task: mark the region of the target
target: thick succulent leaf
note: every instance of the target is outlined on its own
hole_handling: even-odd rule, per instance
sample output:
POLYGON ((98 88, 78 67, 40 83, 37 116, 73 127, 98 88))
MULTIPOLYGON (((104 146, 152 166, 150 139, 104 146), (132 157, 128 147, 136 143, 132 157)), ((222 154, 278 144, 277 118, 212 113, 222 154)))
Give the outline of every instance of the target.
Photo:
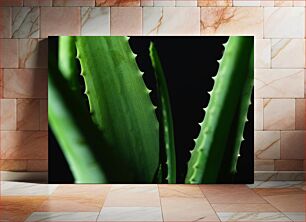
POLYGON ((99 159, 102 153, 98 149, 101 145, 101 143, 95 143, 93 139, 95 138, 96 134, 95 127, 92 123, 91 118, 81 102, 70 89, 68 82, 59 71, 57 67, 54 55, 49 50, 49 58, 48 93, 48 120, 54 134, 64 154, 77 183, 106 183, 107 181, 104 173, 101 159, 99 159))
POLYGON ((93 120, 102 132, 106 140, 116 154, 116 156, 109 156, 109 158, 121 158, 125 160, 118 167, 123 170, 118 172, 117 179, 122 178, 122 174, 126 171, 130 172, 129 178, 123 182, 148 183, 152 182, 159 165, 159 141, 158 122, 155 115, 154 108, 149 96, 149 91, 146 87, 142 78, 142 74, 138 68, 135 57, 130 48, 127 37, 77 37, 76 42, 78 57, 80 61, 83 76, 85 81, 86 91, 89 101, 90 110, 93 120))
POLYGON ((80 90, 79 81, 79 73, 77 65, 76 53, 75 38, 74 36, 61 36, 59 37, 58 56, 58 66, 59 70, 66 80, 68 80, 69 85, 71 89, 76 91, 80 90))
POLYGON ((188 170, 185 182, 188 183, 216 183, 218 176, 223 169, 221 169, 222 162, 228 146, 228 142, 230 133, 238 107, 242 98, 242 92, 247 82, 247 77, 249 69, 249 64, 251 53, 253 49, 253 37, 230 37, 225 49, 224 54, 220 62, 220 66, 217 74, 215 78, 215 84, 212 91, 210 93, 211 97, 208 106, 205 110, 206 112, 204 120, 201 124, 201 129, 198 137, 195 141, 195 147, 191 154, 191 158, 188 164, 188 170))
POLYGON ((175 151, 174 132, 172 116, 169 96, 168 93, 167 83, 165 77, 159 57, 156 49, 153 43, 151 43, 150 48, 150 56, 153 67, 155 71, 155 76, 157 84, 158 103, 158 107, 160 110, 160 115, 159 119, 160 123, 160 129, 162 132, 162 138, 160 138, 162 141, 162 146, 165 150, 160 151, 165 152, 167 160, 166 159, 167 171, 167 176, 166 180, 171 184, 176 183, 176 160, 175 151))
POLYGON ((236 169, 239 156, 240 156, 240 147, 243 140, 244 140, 243 135, 245 124, 248 121, 247 116, 249 107, 251 103, 251 99, 254 82, 254 50, 252 50, 249 63, 249 67, 248 74, 245 81, 244 87, 242 92, 241 99, 236 112, 237 118, 237 122, 235 128, 232 129, 235 133, 233 140, 234 141, 233 150, 230 157, 230 166, 226 166, 227 169, 230 169, 230 174, 234 175, 237 171, 237 169, 236 169))

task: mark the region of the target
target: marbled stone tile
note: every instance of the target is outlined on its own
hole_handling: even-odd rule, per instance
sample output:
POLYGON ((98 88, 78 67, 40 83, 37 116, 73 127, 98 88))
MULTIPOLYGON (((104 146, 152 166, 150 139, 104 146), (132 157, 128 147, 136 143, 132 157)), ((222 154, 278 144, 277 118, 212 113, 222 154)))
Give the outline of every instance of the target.
POLYGON ((254 180, 259 181, 303 181, 304 179, 304 172, 302 171, 255 171, 254 176, 254 180))
MULTIPOLYGON (((306 98, 306 69, 304 69, 304 98, 306 98)), ((306 58, 305 59, 306 61, 306 58)))
POLYGON ((161 208, 159 207, 103 207, 100 213, 97 221, 143 221, 141 222, 148 221, 163 221, 162 216, 161 208))
POLYGON ((255 99, 255 103, 254 107, 255 113, 254 119, 255 123, 254 126, 255 130, 263 130, 263 99, 255 99))
POLYGON ((26 171, 27 169, 27 161, 25 160, 11 160, 1 159, 0 162, 0 170, 5 171, 15 171, 13 172, 22 171, 26 171))
POLYGON ((153 3, 154 7, 160 7, 171 6, 169 7, 173 6, 171 7, 175 6, 175 4, 176 0, 153 0, 153 3))
POLYGON ((46 39, 41 40, 37 39, 20 39, 19 42, 19 68, 47 68, 48 66, 48 40, 46 39))
POLYGON ((259 189, 257 192, 267 201, 282 212, 304 212, 305 208, 305 199, 304 201, 305 194, 303 190, 299 189, 279 189, 275 188, 277 189, 271 189, 267 190, 267 189, 263 190, 263 191, 259 189))
POLYGON ((274 160, 261 160, 255 159, 254 162, 254 170, 257 171, 273 171, 274 169, 274 160))
POLYGON ((108 7, 82 7, 81 10, 81 35, 87 36, 92 35, 96 36, 105 35, 110 35, 110 8, 108 7))
POLYGON ((86 222, 87 221, 89 222, 96 221, 97 218, 99 214, 99 212, 34 212, 25 220, 28 221, 55 221, 82 221, 86 222))
POLYGON ((39 126, 40 130, 48 130, 48 101, 45 99, 41 99, 40 102, 40 111, 39 118, 40 116, 39 122, 39 126))
POLYGON ((222 212, 263 212, 275 212, 279 211, 270 204, 266 203, 262 203, 260 204, 212 204, 212 206, 217 213, 222 212))
POLYGON ((249 187, 254 189, 255 188, 292 188, 299 188, 301 189, 304 185, 304 181, 255 181, 254 184, 247 185, 249 186, 249 187))
POLYGON ((293 99, 264 99, 264 130, 287 130, 294 129, 295 127, 295 100, 293 99))
POLYGON ((140 6, 140 0, 96 0, 96 6, 140 6))
POLYGON ((254 57, 255 63, 255 68, 270 68, 271 66, 271 40, 269 39, 255 39, 255 59, 254 57))
POLYGON ((52 197, 57 197, 61 198, 62 197, 76 197, 82 198, 97 199, 104 200, 107 195, 109 192, 112 185, 106 184, 63 184, 58 186, 56 190, 52 193, 52 197))
POLYGON ((3 97, 3 69, 0 69, 0 99, 4 98, 3 97))
POLYGON ((47 78, 48 72, 47 74, 47 69, 4 69, 4 89, 3 94, 5 98, 47 98, 48 85, 47 78))
POLYGON ((305 24, 305 9, 298 7, 265 7, 264 10, 264 38, 304 38, 305 24))
POLYGON ((39 14, 40 12, 38 7, 13 7, 12 10, 12 37, 15 38, 38 38, 39 36, 39 19, 40 15, 39 14))
POLYGON ((142 6, 153 6, 154 3, 152 2, 155 0, 140 0, 141 7, 142 6))
POLYGON ((192 7, 143 7, 143 34, 146 35, 199 35, 200 31, 199 26, 200 28, 200 8, 192 7))
POLYGON ((256 69, 255 80, 255 84, 256 98, 304 98, 304 82, 303 84, 304 76, 304 69, 256 69))
POLYGON ((52 0, 23 0, 24 7, 25 6, 52 6, 52 0))
POLYGON ((254 191, 260 195, 260 196, 265 197, 277 196, 284 195, 294 195, 303 193, 303 190, 300 188, 294 188, 296 187, 288 188, 283 187, 277 188, 275 186, 275 189, 271 189, 263 188, 265 189, 259 188, 254 189, 254 191))
POLYGON ((39 130, 39 126, 40 102, 38 99, 17 99, 17 130, 39 130))
POLYGON ((250 7, 254 6, 259 7, 261 2, 260 0, 233 0, 233 5, 234 7, 238 7, 243 6, 250 7))
POLYGON ((304 165, 303 160, 275 160, 275 170, 280 171, 303 171, 304 169, 304 165))
POLYGON ((140 7, 112 7, 111 10, 111 17, 110 24, 111 35, 141 35, 142 31, 142 8, 140 7))
POLYGON ((62 35, 71 36, 80 35, 80 28, 81 24, 80 17, 80 8, 78 7, 42 7, 41 10, 41 38, 45 38, 49 36, 58 36, 62 35))
POLYGON ((281 159, 304 159, 304 155, 305 143, 304 141, 305 137, 305 131, 282 131, 281 134, 281 159))
POLYGON ((104 199, 102 198, 97 198, 93 199, 89 197, 83 196, 65 196, 63 197, 59 196, 55 196, 51 195, 46 201, 44 201, 37 211, 42 212, 83 212, 81 211, 88 212, 96 212, 100 211, 103 205, 104 199))
POLYGON ((0 68, 18 68, 18 40, 14 39, 0 39, 0 68))
POLYGON ((274 0, 274 6, 277 7, 288 7, 293 6, 293 0, 274 0))
POLYGON ((283 213, 294 222, 305 221, 305 212, 281 212, 283 213))
POLYGON ((1 156, 6 159, 48 159, 48 132, 24 131, 0 131, 1 141, 1 156))
POLYGON ((157 185, 113 185, 109 193, 106 198, 104 205, 106 207, 159 207, 160 205, 160 200, 157 185))
POLYGON ((295 102, 295 129, 298 130, 304 130, 305 128, 305 99, 296 99, 295 102))
POLYGON ((274 0, 261 0, 261 6, 268 7, 273 7, 274 5, 274 0))
POLYGON ((62 6, 66 7, 71 6, 95 6, 95 0, 53 0, 53 6, 62 6))
POLYGON ((16 130, 16 100, 14 99, 1 99, 0 102, 0 129, 3 130, 16 130))
POLYGON ((280 132, 278 131, 256 131, 255 134, 255 158, 258 159, 279 159, 280 157, 280 132))
POLYGON ((272 59, 271 63, 273 68, 304 68, 305 64, 305 40, 303 39, 272 39, 272 59))
POLYGON ((160 184, 159 186, 158 184, 159 190, 159 194, 161 198, 179 197, 184 198, 203 198, 204 196, 199 187, 198 186, 183 184, 185 185, 172 185, 170 186, 166 184, 160 184))
POLYGON ((178 221, 211 221, 209 222, 215 221, 219 221, 219 220, 213 209, 209 203, 205 198, 175 197, 169 197, 165 198, 161 198, 161 202, 164 221, 178 221))
POLYGON ((48 197, 26 197, 22 196, 18 197, 12 197, 2 196, 1 194, 0 205, 0 220, 3 221, 25 221, 28 216, 34 211, 38 208, 37 207, 48 197))
POLYGON ((306 6, 306 2, 303 0, 293 0, 293 5, 296 7, 305 7, 306 6))
POLYGON ((201 7, 201 34, 204 35, 253 35, 257 38, 261 38, 263 35, 263 9, 259 7, 201 7))
POLYGON ((27 160, 27 171, 34 172, 44 172, 48 171, 48 160, 27 160))
POLYGON ((11 8, 9 7, 0 7, 0 38, 10 38, 11 36, 11 8))
POLYGON ((0 3, 0 7, 15 6, 22 6, 23 4, 23 0, 1 0, 0 3))
MULTIPOLYGON (((22 197, 30 196, 32 196, 28 198, 32 198, 34 199, 38 196, 46 196, 51 195, 58 186, 57 184, 39 184, 31 183, 17 182, 5 181, 1 181, 1 198, 4 196, 24 196, 22 197), (35 196, 35 198, 32 197, 35 196)), ((42 204, 42 203, 43 202, 39 203, 42 204)))
POLYGON ((176 6, 192 7, 196 7, 197 5, 197 0, 176 0, 176 6))
POLYGON ((284 221, 288 222, 291 220, 290 219, 280 212, 220 212, 222 213, 218 213, 218 217, 219 217, 221 221, 267 221, 265 222, 272 221, 278 221, 276 222, 284 221))
POLYGON ((241 204, 246 203, 244 204, 257 203, 266 203, 266 201, 264 200, 257 194, 252 190, 250 189, 245 185, 235 184, 237 185, 232 185, 228 184, 224 185, 220 184, 216 185, 208 184, 210 185, 199 185, 200 188, 204 194, 204 195, 208 200, 211 204, 230 204, 237 203, 241 204))
POLYGON ((211 7, 215 6, 224 7, 231 6, 233 5, 232 0, 198 0, 198 6, 205 7, 211 7))

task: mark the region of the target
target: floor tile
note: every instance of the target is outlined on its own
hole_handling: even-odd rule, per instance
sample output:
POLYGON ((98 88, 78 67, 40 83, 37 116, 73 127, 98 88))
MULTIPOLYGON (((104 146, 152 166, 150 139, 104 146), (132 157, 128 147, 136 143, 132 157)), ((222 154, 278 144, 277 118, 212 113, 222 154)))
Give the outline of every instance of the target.
POLYGON ((302 181, 255 181, 254 184, 248 184, 247 186, 250 188, 302 188, 304 184, 304 182, 302 181))
POLYGON ((210 203, 265 203, 267 202, 263 199, 257 194, 252 190, 250 189, 245 185, 199 185, 206 198, 207 198, 210 203))
POLYGON ((98 221, 163 221, 162 217, 161 208, 159 207, 103 207, 98 218, 98 221))
POLYGON ((112 187, 106 198, 104 205, 104 206, 109 207, 159 207, 160 205, 159 195, 157 185, 112 185, 112 187))
POLYGON ((98 216, 99 212, 35 212, 29 216, 26 221, 92 221, 90 222, 95 221, 98 216))
POLYGON ((278 221, 276 222, 285 221, 290 221, 290 219, 281 213, 279 212, 263 212, 259 213, 249 212, 241 212, 237 213, 227 212, 225 213, 218 213, 218 215, 222 222, 223 221, 249 221, 247 222, 253 221, 251 222, 258 221, 266 221, 264 222, 271 221, 278 221))
POLYGON ((47 197, 45 196, 17 196, 19 197, 13 196, 1 196, 0 201, 0 221, 23 221, 33 212, 38 208, 47 197))
POLYGON ((288 188, 280 189, 274 188, 276 189, 256 189, 257 194, 258 193, 267 201, 273 206, 279 210, 283 212, 303 212, 305 209, 305 193, 303 190, 299 189, 290 189, 288 188))
POLYGON ((38 211, 43 212, 82 212, 80 211, 89 212, 96 212, 100 211, 103 205, 104 201, 104 200, 103 196, 99 197, 98 195, 96 199, 90 198, 92 197, 80 196, 62 196, 64 197, 56 196, 52 196, 48 198, 48 199, 44 201, 38 211))
POLYGON ((196 198, 203 198, 204 196, 199 187, 197 186, 199 185, 171 185, 171 186, 164 184, 166 185, 158 185, 159 189, 159 193, 161 198, 164 197, 177 197, 196 198))
POLYGON ((27 183, 17 182, 1 181, 1 196, 19 196, 17 195, 24 196, 33 196, 50 195, 56 189, 58 185, 56 184, 41 184, 27 183))
POLYGON ((205 198, 191 198, 173 197, 168 198, 161 198, 163 217, 164 221, 192 221, 219 221, 219 220, 213 209, 205 198))
POLYGON ((59 185, 52 195, 54 197, 67 197, 65 196, 72 197, 70 196, 77 197, 83 197, 97 199, 95 198, 103 199, 105 198, 110 189, 111 185, 101 184, 65 184, 63 185, 59 185))
POLYGON ((294 221, 305 221, 306 217, 305 219, 305 212, 283 212, 288 218, 294 221))
POLYGON ((277 212, 278 210, 272 206, 273 205, 267 203, 257 204, 233 204, 227 203, 229 204, 212 204, 212 206, 216 212, 277 212))

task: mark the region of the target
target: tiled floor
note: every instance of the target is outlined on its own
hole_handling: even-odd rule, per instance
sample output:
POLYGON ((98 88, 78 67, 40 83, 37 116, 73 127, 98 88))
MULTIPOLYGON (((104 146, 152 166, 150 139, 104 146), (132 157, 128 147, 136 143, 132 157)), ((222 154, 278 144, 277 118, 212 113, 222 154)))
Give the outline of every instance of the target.
POLYGON ((133 185, 53 185, 10 182, 1 181, 0 221, 118 221, 167 221, 177 222, 182 221, 186 222, 197 221, 248 221, 252 222, 259 221, 305 221, 305 194, 303 183, 299 182, 269 182, 265 183, 257 182, 253 185, 133 185))

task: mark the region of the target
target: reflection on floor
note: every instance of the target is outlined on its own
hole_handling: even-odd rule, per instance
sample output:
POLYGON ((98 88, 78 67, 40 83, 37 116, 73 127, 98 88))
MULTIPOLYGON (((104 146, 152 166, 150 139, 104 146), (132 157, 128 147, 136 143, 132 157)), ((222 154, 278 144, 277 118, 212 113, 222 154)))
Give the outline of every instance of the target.
POLYGON ((305 221, 305 212, 304 185, 300 182, 269 182, 263 183, 257 182, 253 185, 133 185, 58 185, 36 184, 1 181, 0 221, 131 221, 182 221, 186 222, 199 221, 305 221))

